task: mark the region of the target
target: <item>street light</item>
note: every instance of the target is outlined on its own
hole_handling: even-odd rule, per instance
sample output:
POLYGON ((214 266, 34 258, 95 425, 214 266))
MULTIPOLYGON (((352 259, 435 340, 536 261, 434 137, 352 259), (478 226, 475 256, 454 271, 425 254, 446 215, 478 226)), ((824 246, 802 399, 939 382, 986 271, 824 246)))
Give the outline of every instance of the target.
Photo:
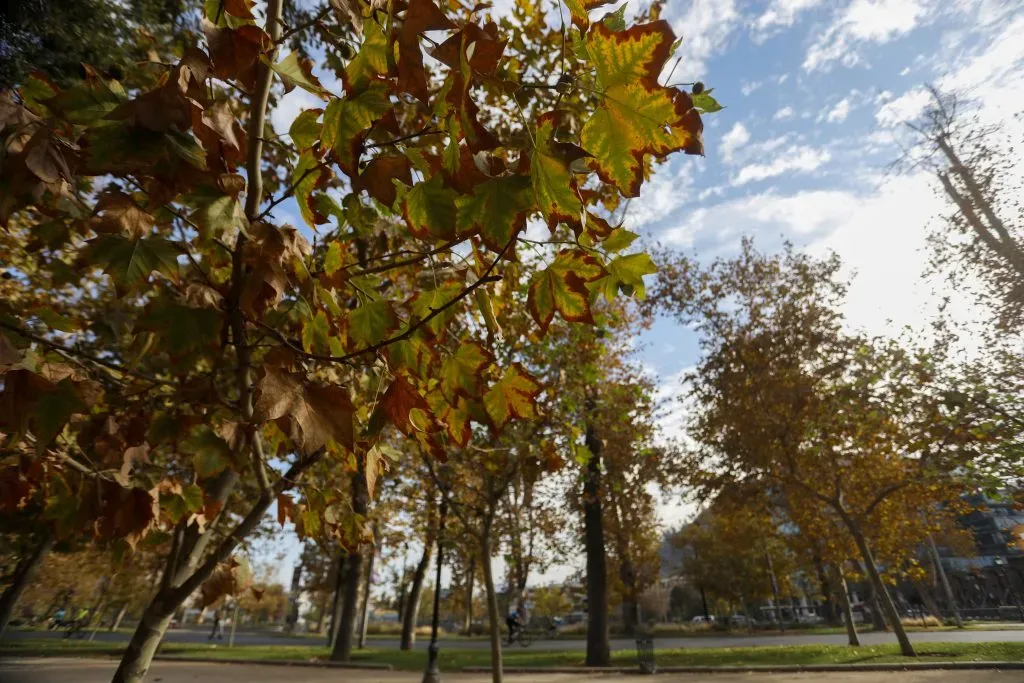
POLYGON ((439 478, 439 485, 441 498, 439 510, 439 523, 437 541, 437 558, 436 573, 431 630, 431 640, 428 650, 428 660, 422 683, 440 683, 440 671, 437 663, 439 651, 438 639, 439 617, 439 606, 441 583, 441 576, 443 561, 443 546, 445 525, 448 508, 448 500, 447 495, 449 489, 446 476, 447 470, 442 466, 439 478))

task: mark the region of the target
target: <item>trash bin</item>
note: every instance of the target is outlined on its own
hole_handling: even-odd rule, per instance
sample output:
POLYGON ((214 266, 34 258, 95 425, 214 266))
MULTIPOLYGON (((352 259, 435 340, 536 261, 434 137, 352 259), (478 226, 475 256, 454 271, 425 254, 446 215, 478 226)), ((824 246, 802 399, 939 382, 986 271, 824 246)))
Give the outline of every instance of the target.
POLYGON ((636 648, 638 665, 642 674, 655 674, 657 670, 655 659, 654 646, 654 641, 652 635, 639 635, 636 639, 636 648))

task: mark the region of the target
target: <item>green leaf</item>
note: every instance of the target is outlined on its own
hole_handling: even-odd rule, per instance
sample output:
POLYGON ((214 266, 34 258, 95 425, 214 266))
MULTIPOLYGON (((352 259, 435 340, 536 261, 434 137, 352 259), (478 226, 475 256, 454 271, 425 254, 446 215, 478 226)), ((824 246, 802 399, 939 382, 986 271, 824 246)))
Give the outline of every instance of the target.
POLYGON ((327 223, 328 219, 317 210, 317 203, 312 194, 320 183, 325 171, 311 150, 307 150, 301 154, 298 163, 291 176, 291 181, 295 186, 294 194, 302 217, 309 226, 315 228, 316 225, 327 223))
POLYGON ((73 414, 85 412, 87 408, 71 380, 64 379, 54 385, 53 389, 40 395, 36 404, 35 434, 38 448, 41 452, 62 431, 65 425, 73 414))
POLYGON ((470 398, 476 398, 480 396, 483 386, 483 371, 493 360, 491 354, 478 343, 473 342, 461 344, 454 354, 444 360, 441 373, 441 391, 448 402, 454 404, 459 396, 470 398))
POLYGON ((626 26, 625 12, 627 8, 628 3, 623 3, 616 11, 606 14, 602 19, 603 24, 612 31, 617 32, 625 30, 626 26))
POLYGON ((179 265, 177 260, 180 250, 177 244, 163 238, 155 237, 142 237, 133 239, 120 235, 101 235, 89 241, 85 254, 86 261, 102 268, 122 291, 132 290, 145 283, 153 272, 159 272, 173 279, 178 277, 179 265))
POLYGON ((530 282, 528 296, 528 308, 541 330, 542 334, 546 333, 556 310, 569 322, 594 322, 590 305, 590 295, 587 283, 596 280, 606 273, 597 258, 579 249, 562 251, 558 254, 550 266, 534 275, 530 282))
POLYGON ((570 163, 586 155, 577 145, 555 141, 555 136, 560 124, 560 112, 549 112, 539 118, 534 136, 536 144, 531 160, 531 183, 536 201, 544 217, 552 224, 562 221, 575 225, 580 224, 583 205, 570 169, 570 163))
POLYGON ((444 186, 443 176, 436 174, 425 181, 417 183, 406 193, 403 205, 403 214, 412 234, 419 239, 432 239, 449 240, 455 238, 457 214, 454 191, 444 186))
POLYGON ((51 308, 47 307, 43 307, 34 311, 34 313, 49 329, 65 332, 72 332, 78 330, 78 324, 72 319, 58 313, 51 308))
POLYGON ((311 147, 320 137, 322 127, 318 120, 324 110, 318 109, 308 109, 301 112, 292 123, 289 129, 289 135, 294 145, 298 150, 303 151, 311 147))
POLYGON ((62 91, 42 102, 47 108, 61 116, 70 123, 79 124, 91 124, 101 120, 118 106, 128 99, 122 87, 115 81, 111 81, 109 86, 100 79, 94 78, 62 91))
MULTIPOLYGON (((460 282, 452 280, 441 283, 435 288, 422 291, 416 294, 410 302, 410 309, 413 316, 416 320, 422 320, 454 299, 463 289, 464 285, 460 282)), ((427 323, 424 329, 431 335, 436 337, 442 335, 451 319, 459 313, 459 307, 453 305, 435 316, 427 323)))
POLYGON ((703 113, 713 113, 722 110, 724 107, 718 103, 716 99, 710 94, 714 89, 709 89, 697 94, 691 95, 694 107, 703 113))
POLYGON ((603 24, 596 24, 587 36, 587 49, 602 92, 602 102, 583 126, 581 140, 583 148, 594 157, 588 163, 603 180, 616 186, 623 195, 630 197, 638 196, 643 177, 643 161, 646 154, 662 156, 679 149, 701 152, 699 115, 686 116, 689 106, 688 96, 660 85, 657 80, 669 54, 669 47, 674 37, 666 21, 657 21, 614 33, 603 24))
POLYGON ((386 86, 379 83, 373 83, 364 90, 342 99, 332 99, 325 110, 322 139, 324 146, 333 150, 338 160, 339 166, 351 177, 355 177, 359 147, 368 130, 374 122, 380 119, 392 106, 386 86))
POLYGON ((377 21, 368 21, 364 23, 363 40, 359 50, 349 63, 343 74, 343 83, 346 93, 350 95, 365 88, 376 75, 388 72, 388 63, 387 59, 389 43, 382 27, 377 21))
POLYGON ((589 18, 588 14, 589 10, 614 2, 616 0, 565 0, 565 5, 569 9, 571 20, 573 24, 582 28, 586 28, 589 24, 589 18))
POLYGON ((264 59, 274 71, 280 75, 285 85, 285 91, 288 92, 297 86, 313 94, 326 98, 326 92, 318 80, 312 73, 312 61, 300 58, 297 52, 292 52, 277 64, 269 64, 269 60, 264 59))
POLYGON ((613 301, 620 288, 629 294, 633 294, 642 299, 645 295, 644 275, 650 275, 657 272, 657 267, 647 254, 642 253, 618 257, 610 262, 607 266, 607 275, 596 283, 596 288, 603 292, 607 301, 613 301))
POLYGON ((458 233, 463 236, 479 232, 485 245, 498 253, 524 228, 529 210, 533 205, 530 178, 520 175, 510 175, 491 179, 476 186, 472 195, 459 197, 456 203, 458 210, 458 233))
POLYGON ((389 333, 397 328, 399 321, 391 302, 382 300, 368 303, 356 308, 350 313, 348 321, 348 335, 353 349, 359 349, 368 347, 383 341, 389 333))
POLYGON ((162 347, 167 349, 173 360, 179 360, 183 363, 194 362, 196 358, 190 358, 191 354, 216 348, 219 344, 222 325, 221 312, 211 308, 195 308, 172 301, 157 299, 139 319, 139 327, 157 334, 162 347))
POLYGON ((308 319, 303 322, 302 331, 302 342, 304 350, 308 353, 326 353, 331 351, 331 342, 330 325, 324 311, 319 310, 313 318, 308 319))
POLYGON ((219 237, 225 234, 234 234, 237 229, 248 231, 248 221, 244 213, 244 209, 236 194, 225 194, 213 187, 205 186, 194 192, 191 199, 198 206, 190 218, 200 229, 201 238, 206 239, 219 237))
POLYGON ((500 430, 512 418, 529 419, 537 417, 536 398, 542 387, 519 363, 514 363, 504 374, 486 393, 483 400, 486 411, 496 429, 500 430))
POLYGON ((217 475, 231 464, 233 455, 228 444, 209 427, 204 425, 195 430, 190 437, 181 444, 183 451, 193 455, 193 466, 199 478, 207 478, 217 475))
POLYGON ((639 235, 623 228, 615 228, 601 244, 604 249, 610 253, 614 253, 627 248, 639 237, 639 235))
POLYGON ((324 269, 326 274, 330 276, 342 269, 344 265, 345 257, 341 242, 336 240, 329 244, 324 260, 324 269))

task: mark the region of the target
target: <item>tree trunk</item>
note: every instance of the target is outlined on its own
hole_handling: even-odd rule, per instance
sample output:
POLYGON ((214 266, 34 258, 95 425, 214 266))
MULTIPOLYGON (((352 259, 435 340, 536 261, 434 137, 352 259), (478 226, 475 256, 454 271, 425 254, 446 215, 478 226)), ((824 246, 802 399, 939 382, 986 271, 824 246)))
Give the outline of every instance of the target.
MULTIPOLYGON (((874 630, 879 631, 888 631, 889 629, 884 616, 882 607, 876 590, 869 577, 869 594, 868 599, 871 608, 872 622, 874 630)), ((867 573, 867 569, 862 567, 865 574, 867 573)))
POLYGON ((964 625, 960 613, 958 605, 949 582, 935 543, 931 533, 928 538, 930 552, 945 598, 947 606, 951 611, 956 625, 958 629, 963 629, 964 625))
POLYGON ((46 531, 40 541, 36 544, 31 553, 17 564, 10 584, 0 597, 0 639, 2 639, 7 626, 13 615, 16 603, 37 571, 43 558, 53 545, 54 539, 50 532, 46 531))
MULTIPOLYGON (((363 548, 357 548, 354 552, 350 553, 344 588, 344 602, 334 647, 330 659, 334 661, 350 661, 353 645, 359 598, 359 588, 363 570, 363 548)), ((365 472, 361 463, 351 480, 353 513, 365 519, 368 509, 368 496, 365 472)))
POLYGON ((849 520, 847 523, 861 554, 876 595, 897 638, 901 652, 904 656, 915 657, 916 653, 901 622, 894 603, 880 576, 872 553, 862 533, 849 520))
POLYGON ((492 683, 503 683, 503 671, 501 641, 502 635, 499 617, 499 610, 497 594, 495 587, 491 560, 490 537, 489 529, 485 529, 481 543, 481 561, 484 580, 490 635, 492 683))
POLYGON ((154 655, 171 621, 176 605, 164 603, 165 597, 161 591, 144 611, 141 619, 125 651, 118 668, 113 676, 112 683, 143 683, 154 655))
POLYGON ((462 633, 467 636, 472 635, 473 603, 473 594, 475 579, 475 567, 476 559, 473 555, 469 561, 466 580, 466 598, 464 619, 462 633))
POLYGON ((636 578, 631 561, 624 555, 621 559, 619 575, 624 587, 621 607, 623 624, 624 629, 627 635, 632 636, 638 632, 639 622, 637 610, 638 602, 636 595, 636 578))
POLYGON ((421 593, 431 557, 433 544, 433 539, 428 536, 425 540, 425 544, 421 557, 414 570, 412 581, 406 596, 402 618, 402 626, 400 646, 400 650, 411 650, 415 641, 415 630, 421 593))
POLYGON ((110 632, 114 632, 119 628, 122 621, 127 612, 128 607, 128 603, 126 600, 122 605, 111 625, 109 629, 110 632))
POLYGON ((339 553, 336 563, 336 569, 331 611, 331 620, 328 635, 328 646, 333 651, 336 645, 343 606, 343 599, 348 563, 347 559, 348 553, 343 548, 339 553))
POLYGON ((838 586, 838 590, 842 612, 848 637, 848 645, 855 647, 860 647, 860 642, 849 597, 849 590, 844 573, 841 568, 837 568, 838 586))
POLYGON ((327 593, 321 593, 321 598, 319 604, 319 614, 316 627, 316 634, 324 634, 326 627, 326 621, 328 604, 327 593))
POLYGON ((826 569, 821 559, 815 556, 814 561, 821 593, 823 597, 823 605, 826 623, 830 626, 835 626, 839 625, 839 620, 835 603, 833 599, 833 591, 831 588, 826 569))
POLYGON ((585 665, 590 666, 610 666, 610 656, 608 609, 607 573, 600 492, 601 476, 601 444, 592 425, 587 424, 586 443, 591 455, 587 464, 583 489, 584 525, 587 577, 586 583, 588 616, 587 627, 587 643, 585 665))
POLYGON ((784 616, 780 601, 778 583, 774 568, 774 566, 770 552, 765 551, 765 556, 770 578, 776 617, 778 622, 778 626, 781 632, 785 632, 784 616))
POLYGON ((371 592, 376 551, 376 545, 370 549, 365 576, 365 580, 362 598, 358 645, 359 650, 365 648, 370 610, 371 592))

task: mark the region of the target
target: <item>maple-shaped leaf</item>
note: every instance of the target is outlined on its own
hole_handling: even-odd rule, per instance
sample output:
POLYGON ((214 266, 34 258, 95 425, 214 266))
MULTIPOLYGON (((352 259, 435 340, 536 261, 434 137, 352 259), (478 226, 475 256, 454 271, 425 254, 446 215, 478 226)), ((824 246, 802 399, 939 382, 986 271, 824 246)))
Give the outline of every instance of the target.
POLYGON ((483 399, 484 406, 491 421, 496 430, 501 430, 512 418, 529 419, 537 417, 536 398, 542 388, 541 384, 534 378, 518 363, 514 363, 511 367, 507 368, 502 378, 488 389, 483 399))
POLYGON ((424 379, 429 376, 434 364, 433 360, 437 354, 432 344, 428 343, 423 335, 416 334, 405 340, 397 342, 386 347, 387 356, 392 367, 399 369, 403 369, 412 375, 424 379))
POLYGON ((179 271, 178 255, 182 252, 175 243, 160 237, 141 237, 133 239, 120 235, 101 235, 89 241, 84 254, 86 262, 99 267, 112 278, 118 291, 122 293, 136 289, 147 281, 153 272, 159 272, 172 279, 177 279, 179 271))
POLYGON ((293 500, 289 495, 283 493, 278 495, 276 500, 277 512, 277 519, 279 524, 283 527, 288 520, 295 521, 296 506, 293 500))
POLYGON ((593 9, 613 2, 616 0, 565 0, 565 3, 570 13, 572 23, 582 29, 586 29, 589 24, 589 19, 588 12, 593 9))
POLYGON ((523 175, 513 174, 488 180, 476 186, 471 196, 461 196, 457 201, 458 214, 457 225, 459 234, 464 236, 479 233, 485 245, 499 253, 525 226, 529 211, 534 205, 529 178, 523 175))
POLYGON ((507 43, 499 37, 496 24, 490 23, 483 27, 469 22, 459 31, 455 33, 432 51, 432 56, 454 70, 463 72, 467 77, 473 74, 489 76, 495 73, 507 43))
POLYGON ((468 401, 464 398, 458 396, 453 404, 448 402, 440 391, 433 391, 426 397, 433 413, 444 427, 445 434, 459 447, 465 447, 472 436, 471 418, 468 401))
POLYGON ((627 248, 639 237, 639 235, 623 228, 615 228, 609 234, 601 243, 601 247, 606 251, 610 253, 615 253, 627 248))
POLYGON ((261 28, 252 24, 241 25, 236 28, 220 27, 204 18, 203 27, 214 68, 214 74, 219 78, 237 80, 245 89, 250 89, 255 85, 256 67, 262 54, 269 51, 273 43, 269 35, 261 28))
POLYGON ((157 492, 152 492, 138 487, 126 488, 115 482, 98 478, 95 482, 95 492, 82 492, 83 500, 88 500, 93 508, 91 516, 94 520, 94 527, 98 535, 113 539, 123 539, 133 550, 138 543, 156 524, 159 514, 159 497, 157 492))
POLYGON ((193 432, 191 436, 180 444, 183 452, 193 455, 193 466, 197 475, 201 478, 208 478, 218 474, 233 464, 233 454, 229 444, 208 426, 202 425, 193 432))
POLYGON ((200 588, 200 607, 204 608, 212 604, 225 595, 237 595, 250 588, 252 581, 252 573, 248 561, 244 556, 230 558, 227 562, 220 563, 200 588))
POLYGON ((551 226, 562 220, 573 225, 579 224, 583 208, 570 167, 571 162, 586 156, 585 152, 574 144, 556 141, 555 135, 561 124, 562 115, 558 111, 545 113, 538 120, 534 137, 536 145, 531 160, 531 182, 538 207, 551 226))
POLYGON ((613 184, 626 197, 638 196, 643 177, 644 154, 664 155, 680 149, 699 154, 699 117, 687 110, 691 102, 679 98, 680 91, 660 86, 657 80, 668 57, 674 36, 667 22, 657 21, 618 32, 611 31, 604 23, 593 24, 585 39, 590 64, 594 67, 602 96, 600 105, 583 126, 581 140, 583 148, 594 157, 587 162, 604 181, 613 184))
MULTIPOLYGON (((249 225, 237 192, 224 193, 219 187, 203 186, 190 196, 190 200, 197 208, 189 217, 199 228, 202 238, 209 239, 234 234, 239 230, 245 231, 249 225)), ((235 175, 243 184, 238 188, 239 192, 244 186, 244 179, 235 175)))
POLYGON ((353 406, 347 389, 337 385, 326 385, 305 380, 301 374, 293 373, 267 366, 259 383, 254 412, 254 420, 261 422, 273 420, 287 425, 289 429, 284 429, 298 448, 305 454, 310 454, 332 441, 351 449, 354 443, 353 406))
POLYGON ((493 357, 481 344, 474 342, 460 344, 455 353, 445 358, 442 366, 440 387, 445 398, 449 403, 454 403, 459 395, 469 398, 479 397, 483 386, 483 370, 493 361, 493 357))
POLYGON ((321 108, 303 110, 294 120, 289 129, 289 135, 296 148, 301 151, 308 149, 320 138, 322 127, 318 120, 323 111, 321 108))
POLYGON ((566 249, 558 253, 552 263, 545 269, 535 274, 530 283, 528 295, 528 307, 542 334, 546 333, 556 309, 566 321, 594 323, 590 303, 590 294, 587 284, 601 277, 606 272, 600 263, 593 255, 581 250, 566 249))
POLYGON ((312 60, 300 57, 297 52, 292 52, 276 64, 267 62, 273 70, 280 75, 284 83, 286 93, 298 87, 327 100, 327 94, 319 81, 312 72, 312 60))
POLYGON ((313 317, 304 321, 302 328, 302 341, 303 347, 307 352, 337 355, 342 355, 344 351, 340 340, 335 336, 331 336, 331 327, 324 310, 319 310, 313 317))
POLYGON ((595 283, 595 289, 603 293, 607 301, 612 301, 621 290, 628 294, 643 298, 645 294, 644 275, 650 275, 657 272, 657 267, 647 254, 641 253, 617 257, 607 264, 607 275, 595 283))
POLYGON ((366 190, 369 195, 388 208, 392 207, 397 197, 397 189, 393 181, 398 180, 408 186, 413 185, 409 158, 404 155, 391 154, 393 155, 379 155, 370 160, 360 174, 352 179, 353 190, 357 191, 366 190))
POLYGON ((408 93, 426 104, 428 97, 427 82, 422 53, 419 42, 421 34, 427 31, 433 31, 453 29, 457 26, 438 8, 432 0, 409 0, 402 26, 398 35, 398 89, 408 93))
POLYGON ((430 411, 430 406, 420 392, 402 375, 397 375, 381 399, 370 421, 370 432, 378 431, 382 425, 382 418, 386 418, 400 431, 408 436, 413 434, 423 429, 430 411))
MULTIPOLYGON (((464 286, 461 282, 454 280, 449 280, 438 285, 437 287, 418 292, 409 302, 409 306, 415 319, 422 320, 451 302, 463 290, 464 286)), ((433 317, 422 329, 434 337, 440 337, 447 328, 448 324, 459 312, 459 308, 453 305, 433 317)))
POLYGON ((455 237, 457 216, 456 205, 456 193, 444 185, 443 178, 439 173, 422 182, 416 183, 404 197, 403 206, 403 214, 412 234, 419 239, 451 240, 455 237))
POLYGON ((375 498, 376 483, 383 472, 387 471, 388 467, 388 460, 379 444, 376 444, 366 452, 364 462, 364 473, 368 494, 371 499, 375 498))
POLYGON ((349 315, 347 331, 352 349, 361 349, 374 345, 386 339, 389 333, 398 328, 399 320, 391 301, 381 300, 367 303, 352 310, 349 315))
POLYGON ((376 76, 388 73, 388 56, 389 42, 381 25, 376 21, 369 21, 364 24, 363 40, 357 53, 349 62, 342 75, 343 86, 347 95, 351 96, 366 88, 376 76))
POLYGON ((694 107, 702 113, 714 113, 720 111, 725 108, 710 94, 715 89, 711 88, 698 93, 694 93, 691 97, 694 107))
POLYGON ((366 89, 343 98, 332 99, 325 110, 322 137, 324 146, 333 150, 339 165, 350 177, 356 177, 359 149, 370 127, 392 108, 386 86, 379 82, 373 81, 366 89))
POLYGON ((153 216, 139 206, 132 197, 120 192, 109 192, 101 195, 94 210, 96 218, 93 222, 94 229, 98 232, 112 234, 120 234, 130 238, 135 238, 147 235, 151 230, 155 222, 153 216))

